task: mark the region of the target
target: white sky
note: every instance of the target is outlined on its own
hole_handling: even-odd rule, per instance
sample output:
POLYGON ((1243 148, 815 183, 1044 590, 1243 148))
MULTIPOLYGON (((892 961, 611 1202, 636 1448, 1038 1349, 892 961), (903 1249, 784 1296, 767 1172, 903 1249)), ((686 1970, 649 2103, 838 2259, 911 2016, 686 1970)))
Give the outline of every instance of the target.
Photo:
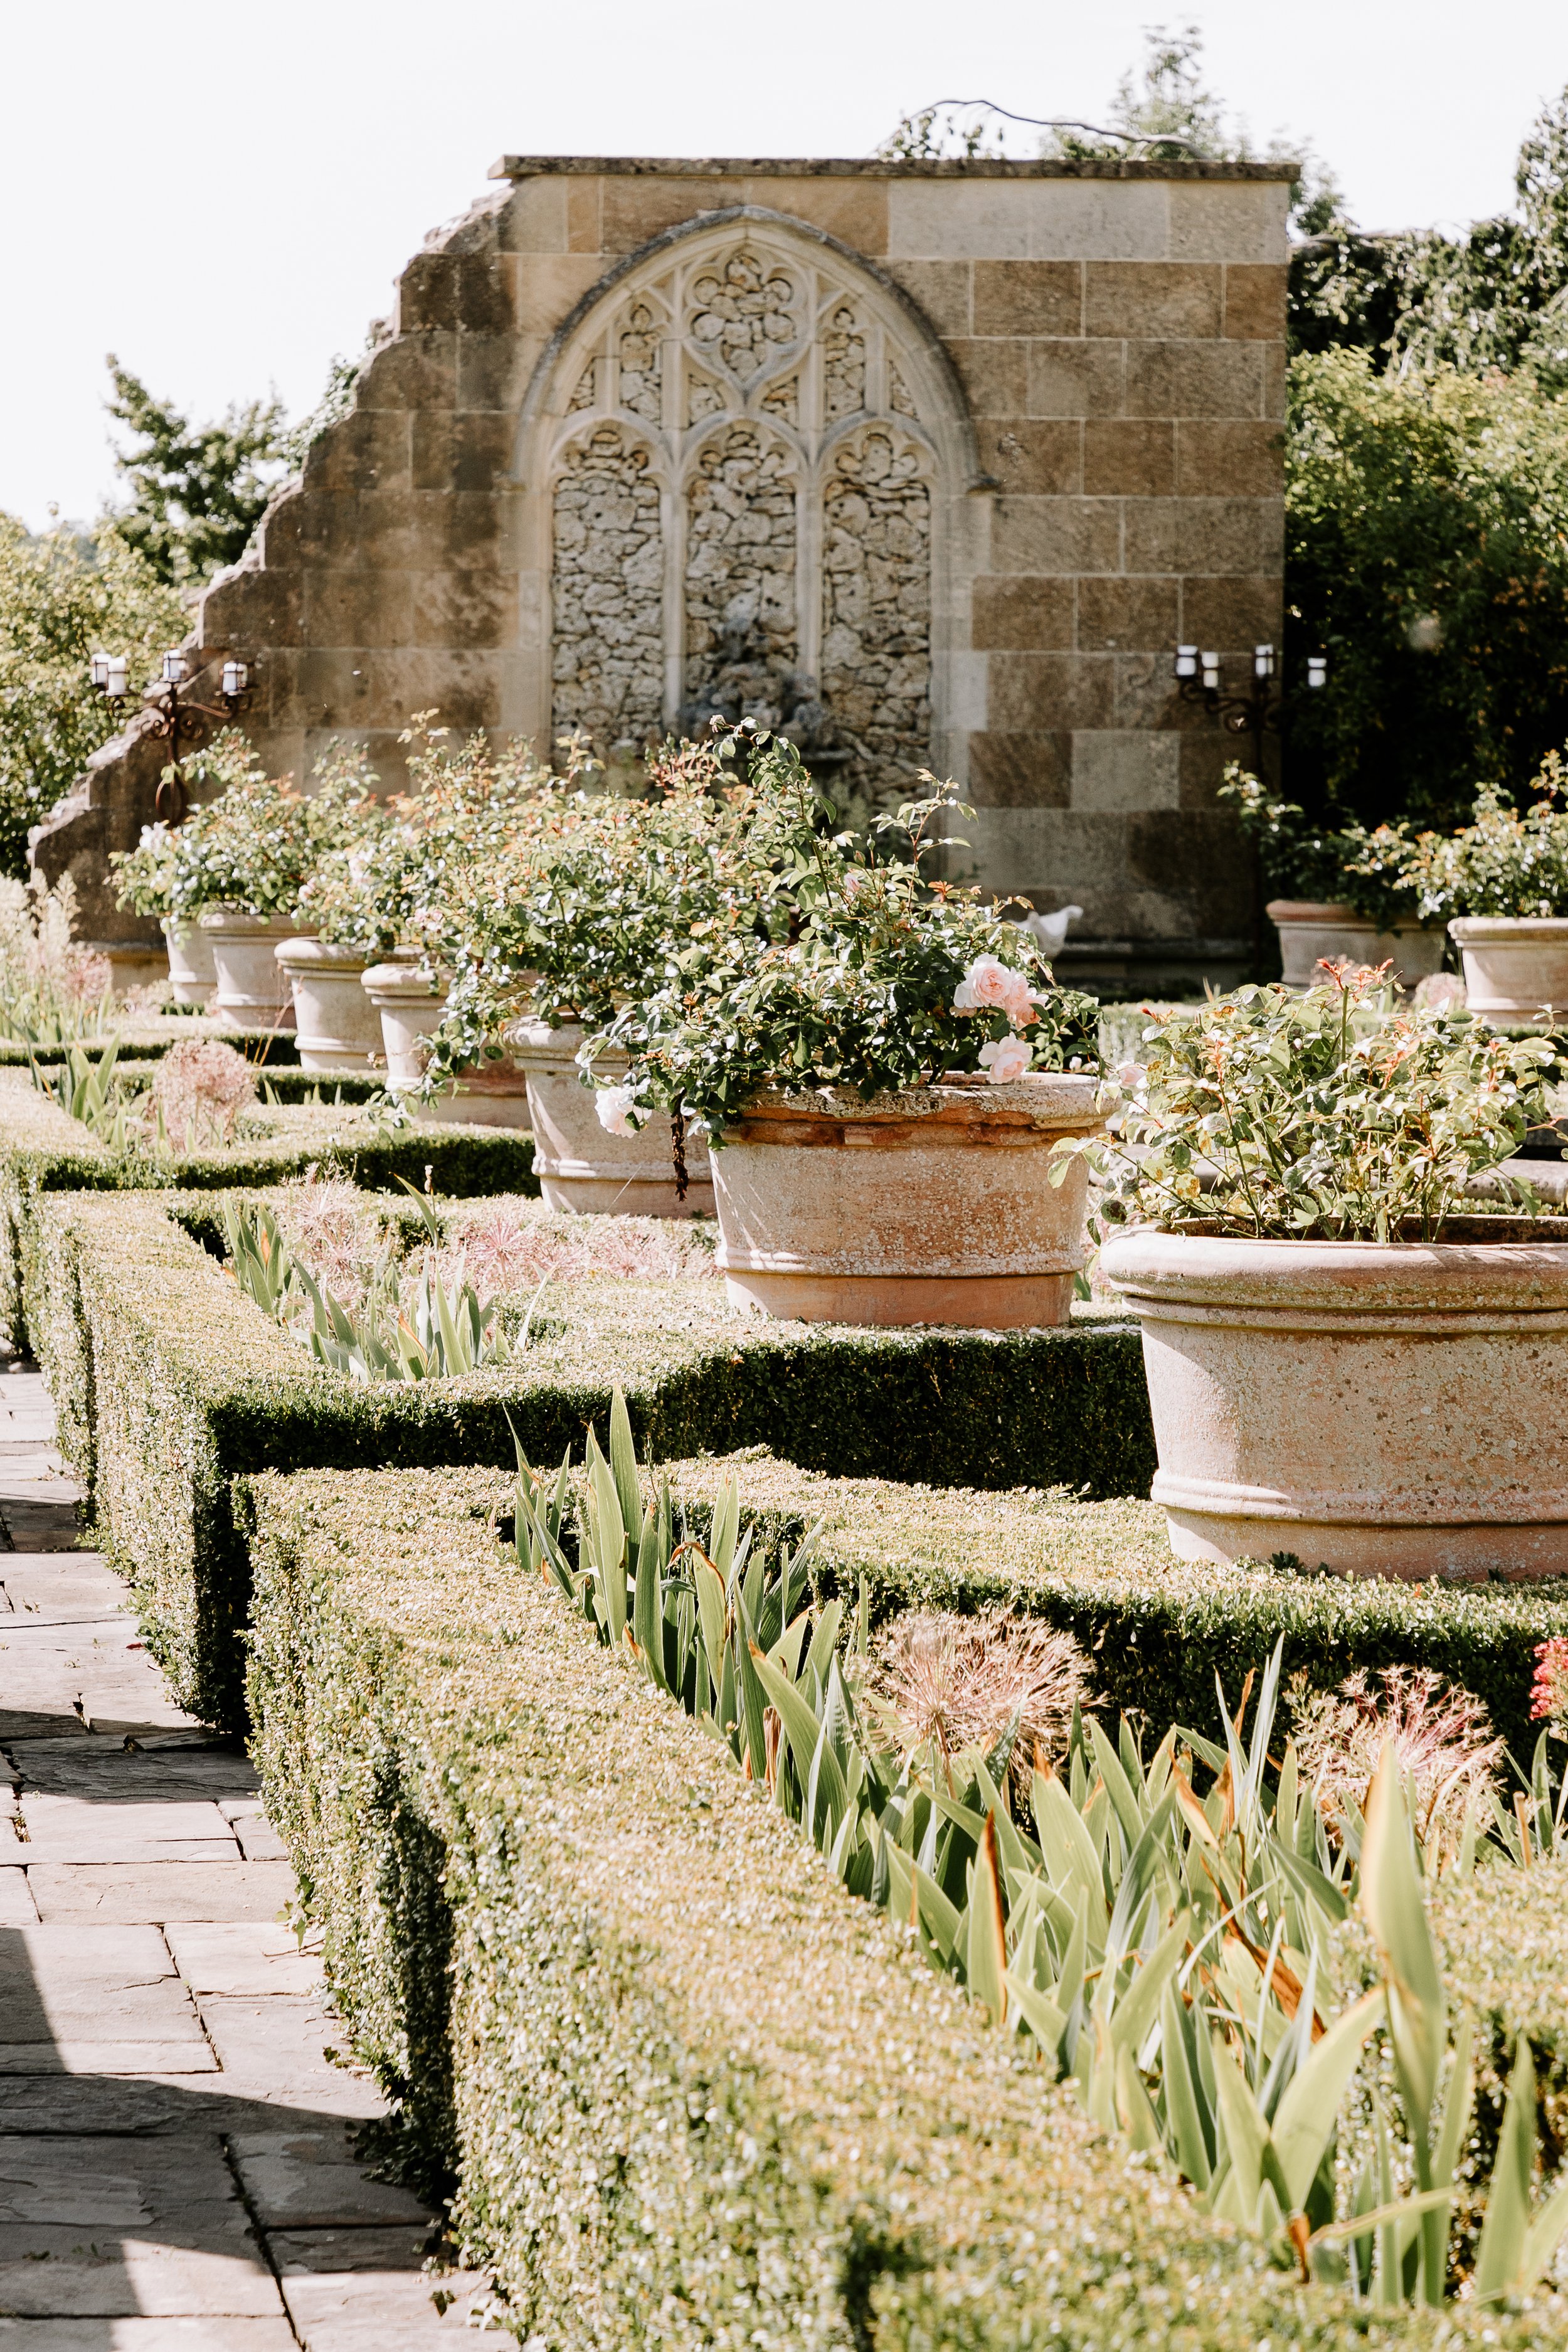
POLYGON ((1 0, 0 505, 40 528, 53 501, 66 517, 89 518, 114 485, 102 406, 107 351, 199 418, 275 386, 293 415, 315 404, 333 352, 354 351, 425 231, 464 208, 500 152, 751 155, 868 153, 902 113, 936 98, 988 96, 1024 113, 1099 119, 1147 23, 1197 21, 1207 40, 1207 78, 1261 142, 1279 131, 1307 139, 1335 170, 1363 225, 1458 224, 1510 204, 1515 149, 1537 106, 1568 83, 1568 5, 1544 0, 1314 0, 1310 8, 1268 0, 275 0, 260 10, 128 11, 120 0, 1 0))

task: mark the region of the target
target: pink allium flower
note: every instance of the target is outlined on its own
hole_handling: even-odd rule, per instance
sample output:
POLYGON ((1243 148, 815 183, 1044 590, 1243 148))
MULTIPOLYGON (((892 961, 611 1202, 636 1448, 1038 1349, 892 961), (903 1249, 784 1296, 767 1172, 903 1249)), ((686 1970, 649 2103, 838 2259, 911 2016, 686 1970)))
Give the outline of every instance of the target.
POLYGON ((993 1084, 1013 1083, 1026 1075, 1032 1062, 1033 1048, 1016 1035, 988 1043, 981 1048, 979 1059, 993 1084))

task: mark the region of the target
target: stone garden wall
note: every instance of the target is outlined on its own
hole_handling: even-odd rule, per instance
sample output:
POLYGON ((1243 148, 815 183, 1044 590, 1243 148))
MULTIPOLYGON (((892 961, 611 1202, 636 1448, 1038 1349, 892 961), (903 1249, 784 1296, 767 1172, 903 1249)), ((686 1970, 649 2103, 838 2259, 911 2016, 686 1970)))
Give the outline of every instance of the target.
MULTIPOLYGON (((1218 647, 1239 687, 1255 641, 1280 638, 1286 179, 1281 166, 834 163, 721 163, 503 158, 493 191, 410 261, 347 416, 320 436, 242 564, 209 589, 195 617, 196 644, 253 660, 259 693, 248 723, 269 765, 302 774, 333 735, 363 738, 395 783, 399 731, 414 710, 544 741, 582 727, 608 753, 725 711, 792 731, 837 798, 859 811, 907 796, 923 766, 957 776, 979 813, 966 831, 987 884, 1085 908, 1075 936, 1139 987, 1182 965, 1222 974, 1249 929, 1249 886, 1232 821, 1213 798, 1229 746, 1208 717, 1175 701, 1169 662, 1178 638, 1218 647)), ((75 872, 93 938, 137 933, 100 887, 106 850, 133 843, 159 772, 159 746, 109 745, 37 845, 45 873, 75 872)))

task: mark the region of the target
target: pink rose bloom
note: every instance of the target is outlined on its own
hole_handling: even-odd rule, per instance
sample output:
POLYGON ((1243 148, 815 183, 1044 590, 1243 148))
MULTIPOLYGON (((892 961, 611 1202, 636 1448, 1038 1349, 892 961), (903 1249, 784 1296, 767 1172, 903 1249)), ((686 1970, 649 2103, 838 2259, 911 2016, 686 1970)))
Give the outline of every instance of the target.
POLYGON ((994 1008, 1006 1009, 1009 998, 1019 983, 1020 977, 994 955, 982 955, 968 968, 955 993, 953 1011, 965 1012, 994 1008))
POLYGON ((981 1049, 979 1058, 993 1084, 1011 1083, 1023 1077, 1029 1069, 1033 1056, 1033 1048, 1020 1037, 1013 1036, 985 1044, 981 1049))

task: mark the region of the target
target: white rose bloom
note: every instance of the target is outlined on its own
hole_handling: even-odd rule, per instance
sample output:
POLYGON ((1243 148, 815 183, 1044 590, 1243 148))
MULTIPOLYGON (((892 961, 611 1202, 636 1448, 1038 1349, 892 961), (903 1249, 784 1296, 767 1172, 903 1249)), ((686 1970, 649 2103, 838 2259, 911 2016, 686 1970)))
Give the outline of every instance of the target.
POLYGON ((627 1085, 605 1087, 596 1091, 595 1108, 600 1124, 608 1133, 625 1136, 638 1134, 646 1110, 637 1101, 635 1090, 627 1085))

